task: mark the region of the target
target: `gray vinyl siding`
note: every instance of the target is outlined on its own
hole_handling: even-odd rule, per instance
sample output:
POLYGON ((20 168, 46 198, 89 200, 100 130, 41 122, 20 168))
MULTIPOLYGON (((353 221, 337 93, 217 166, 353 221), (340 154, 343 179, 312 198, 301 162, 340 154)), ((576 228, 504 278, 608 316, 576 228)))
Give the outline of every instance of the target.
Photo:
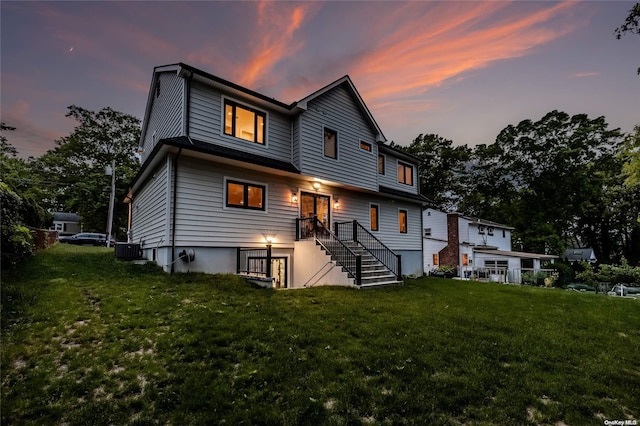
POLYGON ((166 192, 167 188, 168 171, 166 162, 162 162, 148 181, 134 198, 132 209, 132 222, 133 242, 138 243, 144 241, 145 248, 166 244, 167 202, 166 192))
POLYGON ((414 204, 395 201, 390 201, 384 196, 377 196, 338 189, 334 189, 334 196, 340 200, 340 208, 333 212, 332 221, 338 222, 356 220, 361 224, 377 238, 393 250, 422 250, 421 225, 421 206, 414 204), (379 231, 371 231, 369 212, 370 204, 378 204, 379 231), (398 214, 400 208, 408 211, 408 233, 399 233, 398 214))
POLYGON ((295 219, 298 215, 298 204, 291 202, 291 193, 296 190, 296 186, 281 178, 248 170, 208 163, 198 159, 181 158, 178 166, 176 244, 182 246, 239 247, 264 246, 264 232, 275 232, 278 245, 284 242, 292 243, 295 238, 295 219), (224 178, 245 182, 255 183, 266 186, 266 211, 255 211, 229 207, 225 207, 224 190, 224 178))
MULTIPOLYGON (((292 246, 295 239, 296 219, 299 215, 299 203, 291 202, 291 193, 314 192, 308 182, 256 172, 246 169, 210 163, 199 159, 181 157, 178 167, 176 245, 200 247, 264 247, 264 233, 276 232, 276 247, 292 246), (225 207, 224 190, 224 178, 258 184, 266 186, 266 211, 257 211, 225 207)), ((388 201, 386 198, 323 185, 317 193, 331 197, 331 222, 357 220, 369 229, 369 202, 375 202, 380 205, 380 231, 374 234, 393 250, 422 250, 420 207, 414 204, 388 201), (406 209, 409 214, 409 233, 401 234, 398 229, 398 207, 406 209), (333 204, 337 198, 340 202, 339 210, 334 209, 333 204)))
POLYGON ((325 93, 309 102, 307 110, 301 115, 301 170, 303 174, 370 190, 377 190, 377 162, 376 135, 349 92, 343 86, 339 86, 325 93), (337 159, 324 157, 324 127, 337 131, 338 137, 337 159), (360 149, 360 140, 372 144, 372 151, 368 152, 360 149))
POLYGON ((223 131, 223 94, 213 88, 197 82, 193 82, 191 89, 189 124, 189 132, 191 137, 198 140, 248 152, 259 155, 284 161, 290 162, 292 149, 291 144, 291 126, 289 118, 279 113, 255 106, 236 97, 228 96, 229 100, 266 112, 267 129, 266 134, 266 141, 264 145, 225 135, 223 131))
MULTIPOLYGON (((380 185, 406 192, 418 194, 418 165, 395 157, 391 154, 385 153, 385 175, 378 174, 378 181, 380 185), (413 168, 413 177, 411 186, 398 182, 398 162, 411 165, 413 168)), ((377 171, 377 164, 376 169, 377 171)))
POLYGON ((153 92, 153 99, 145 136, 143 143, 143 155, 142 160, 145 161, 153 149, 154 145, 161 139, 179 136, 184 132, 182 130, 184 86, 184 80, 173 72, 158 73, 158 80, 160 84, 160 89, 159 96, 156 97, 156 87, 150 88, 153 92))
POLYGON ((292 160, 294 165, 299 169, 301 168, 301 150, 300 146, 301 142, 300 126, 301 120, 299 115, 298 117, 294 118, 292 124, 293 128, 292 135, 292 160))

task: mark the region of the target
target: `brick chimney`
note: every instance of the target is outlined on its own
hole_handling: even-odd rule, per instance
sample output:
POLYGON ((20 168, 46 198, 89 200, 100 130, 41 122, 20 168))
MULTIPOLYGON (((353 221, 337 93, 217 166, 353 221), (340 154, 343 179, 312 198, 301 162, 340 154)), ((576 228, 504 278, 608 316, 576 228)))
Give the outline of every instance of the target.
POLYGON ((460 254, 459 221, 459 213, 455 212, 447 213, 447 227, 448 245, 439 252, 439 257, 440 265, 443 265, 457 267, 459 262, 460 254))

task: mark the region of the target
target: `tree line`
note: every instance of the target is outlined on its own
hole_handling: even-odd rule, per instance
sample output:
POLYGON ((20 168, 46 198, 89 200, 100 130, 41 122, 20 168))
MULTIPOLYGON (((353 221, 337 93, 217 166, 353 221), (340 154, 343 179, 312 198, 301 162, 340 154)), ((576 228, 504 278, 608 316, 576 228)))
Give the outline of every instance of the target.
POLYGON ((429 198, 433 207, 446 211, 456 210, 462 213, 513 226, 513 250, 561 255, 566 248, 593 247, 599 260, 605 263, 619 263, 624 259, 635 265, 640 263, 640 125, 630 134, 624 134, 618 129, 610 129, 604 117, 590 118, 584 114, 572 115, 554 109, 537 121, 525 120, 516 125, 509 125, 500 132, 494 143, 478 145, 472 148, 465 145, 457 146, 450 140, 435 134, 421 134, 406 147, 396 146, 423 160, 419 173, 422 194, 429 198))
POLYGON ((70 134, 55 141, 55 147, 39 157, 19 158, 16 150, 9 141, 11 131, 16 129, 2 122, 2 135, 0 141, 0 172, 3 206, 2 232, 3 266, 8 266, 17 260, 8 258, 30 244, 24 227, 47 228, 52 224, 51 212, 73 212, 81 216, 84 232, 106 233, 111 185, 111 178, 104 170, 114 162, 116 166, 116 187, 114 211, 114 234, 121 240, 126 238, 128 208, 124 201, 127 189, 140 167, 136 152, 140 136, 141 124, 139 118, 113 110, 107 107, 95 112, 72 104, 65 116, 75 118, 77 125, 70 134), (30 209, 25 206, 31 206, 36 209, 30 209))

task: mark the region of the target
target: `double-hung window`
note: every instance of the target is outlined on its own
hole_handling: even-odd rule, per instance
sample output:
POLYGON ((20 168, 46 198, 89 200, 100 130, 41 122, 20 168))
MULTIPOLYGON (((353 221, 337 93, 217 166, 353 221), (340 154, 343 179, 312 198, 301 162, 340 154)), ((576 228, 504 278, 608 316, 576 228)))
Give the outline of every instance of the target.
POLYGON ((330 158, 337 159, 338 142, 337 137, 337 132, 328 128, 324 128, 324 156, 330 158))
POLYGON ((226 206, 230 207, 257 210, 265 210, 266 192, 266 186, 230 180, 226 180, 226 206))
POLYGON ((255 110, 246 106, 241 105, 229 100, 224 100, 225 117, 224 134, 260 144, 265 144, 266 116, 265 112, 255 110))
POLYGON ((411 186, 413 185, 413 166, 403 163, 399 161, 398 164, 398 183, 405 184, 411 186))

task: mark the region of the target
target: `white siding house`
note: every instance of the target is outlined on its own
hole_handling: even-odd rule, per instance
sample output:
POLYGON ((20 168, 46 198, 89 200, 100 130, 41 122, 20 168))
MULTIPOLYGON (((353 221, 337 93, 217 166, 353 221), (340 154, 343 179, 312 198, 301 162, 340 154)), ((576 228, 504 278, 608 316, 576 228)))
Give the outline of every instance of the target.
POLYGON ((558 256, 512 251, 511 240, 512 227, 482 219, 466 216, 456 212, 447 213, 426 207, 423 211, 423 267, 425 273, 434 273, 436 269, 442 266, 454 267, 458 276, 463 278, 480 277, 496 281, 520 283, 523 272, 535 272, 540 271, 544 263, 551 262, 558 256))
POLYGON ((426 199, 419 194, 418 176, 419 160, 387 145, 382 133, 349 77, 345 76, 292 104, 286 104, 184 64, 156 67, 152 78, 140 143, 143 164, 129 191, 131 243, 139 244, 144 257, 158 263, 167 271, 189 271, 243 273, 266 276, 278 287, 296 288, 324 284, 338 284, 364 286, 399 283, 404 275, 421 275, 423 270, 422 207, 426 199), (384 158, 384 167, 380 169, 380 156, 384 158))

